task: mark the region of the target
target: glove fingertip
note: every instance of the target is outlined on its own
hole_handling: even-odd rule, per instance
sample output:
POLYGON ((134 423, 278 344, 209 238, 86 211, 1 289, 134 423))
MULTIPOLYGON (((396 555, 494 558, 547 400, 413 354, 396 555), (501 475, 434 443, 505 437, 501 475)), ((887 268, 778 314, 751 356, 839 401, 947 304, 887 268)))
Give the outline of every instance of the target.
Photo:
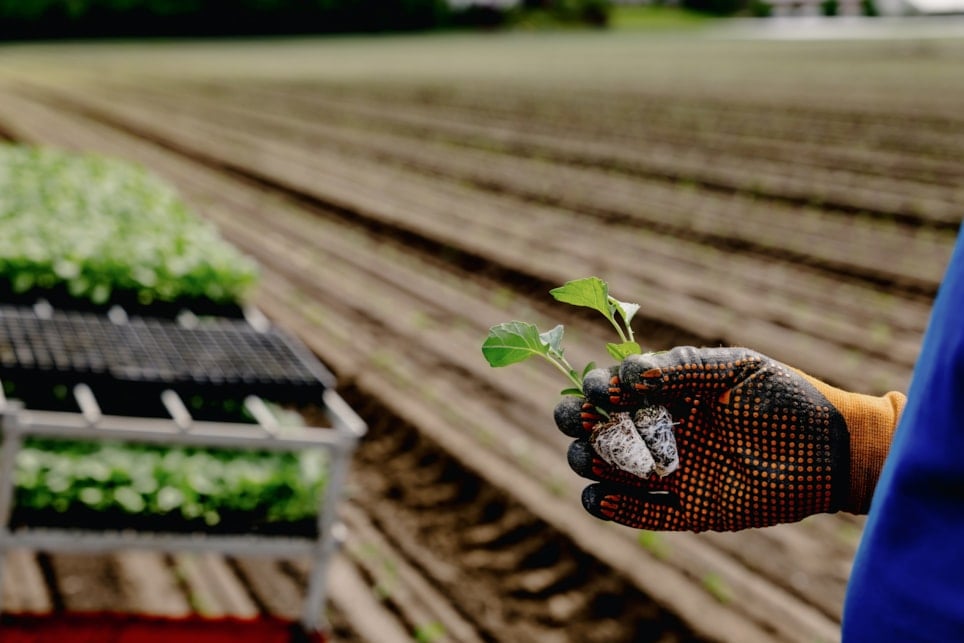
POLYGON ((585 401, 581 398, 573 396, 566 396, 558 403, 554 409, 554 419, 558 429, 567 436, 577 438, 585 436, 586 432, 584 427, 583 408, 585 401))
POLYGON ((613 378, 616 374, 613 369, 596 368, 586 374, 583 380, 583 389, 586 399, 594 405, 603 407, 611 405, 613 378))
POLYGON ((649 355, 631 355, 624 360, 620 366, 619 376, 624 385, 638 391, 646 391, 652 389, 662 376, 662 370, 649 355))
POLYGON ((587 399, 592 402, 602 401, 608 398, 611 377, 610 370, 602 368, 596 368, 585 374, 583 381, 583 390, 587 399))
POLYGON ((614 513, 605 507, 607 495, 602 484, 593 484, 584 488, 582 495, 582 503, 585 510, 590 514, 597 518, 604 520, 612 520, 614 513))
POLYGON ((576 440, 570 446, 567 453, 567 458, 570 468, 578 475, 584 478, 596 479, 593 470, 594 453, 590 444, 585 440, 576 440))

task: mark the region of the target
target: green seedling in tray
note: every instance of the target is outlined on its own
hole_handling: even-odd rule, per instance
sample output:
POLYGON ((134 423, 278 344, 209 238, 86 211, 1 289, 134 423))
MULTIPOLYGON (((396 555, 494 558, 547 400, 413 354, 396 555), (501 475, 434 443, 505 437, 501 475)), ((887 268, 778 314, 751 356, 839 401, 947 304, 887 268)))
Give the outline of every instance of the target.
POLYGON ((52 149, 0 144, 0 285, 14 293, 61 288, 74 298, 104 304, 116 293, 127 293, 143 304, 191 299, 227 304, 241 302, 257 281, 257 268, 253 261, 226 242, 211 224, 197 217, 172 187, 142 166, 119 159, 52 149))
POLYGON ((214 527, 226 516, 248 513, 262 523, 291 523, 315 517, 327 477, 327 458, 323 451, 310 448, 297 453, 147 445, 44 439, 30 439, 18 455, 15 474, 17 506, 26 510, 66 512, 79 508, 101 512, 120 512, 145 516, 167 516, 201 520, 214 527))
MULTIPOLYGON (((94 529, 127 520, 121 516, 136 516, 140 524, 163 525, 178 530, 177 524, 203 523, 206 529, 284 529, 315 521, 327 480, 328 455, 320 449, 303 449, 296 452, 194 447, 48 438, 29 438, 18 453, 15 470, 15 504, 20 517, 65 515, 55 519, 60 526, 83 517, 94 529)), ((255 421, 239 401, 227 400, 208 400, 196 395, 187 402, 195 411, 209 402, 223 411, 224 420, 238 423, 255 421)), ((265 407, 278 423, 281 431, 306 425, 300 412, 266 401, 265 407)), ((69 387, 57 384, 39 407, 48 410, 67 404, 69 387)), ((7 395, 16 392, 10 380, 3 380, 7 395)))

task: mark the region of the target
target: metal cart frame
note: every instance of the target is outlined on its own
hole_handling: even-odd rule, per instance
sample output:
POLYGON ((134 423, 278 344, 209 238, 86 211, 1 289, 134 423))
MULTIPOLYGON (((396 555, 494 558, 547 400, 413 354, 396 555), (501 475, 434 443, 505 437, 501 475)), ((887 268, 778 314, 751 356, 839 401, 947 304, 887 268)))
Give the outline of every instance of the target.
POLYGON ((323 609, 326 599, 325 583, 329 562, 343 536, 344 529, 337 521, 337 506, 343 494, 351 456, 367 427, 363 421, 332 388, 322 392, 321 406, 330 426, 286 428, 282 431, 260 397, 250 396, 243 403, 258 424, 195 420, 174 390, 164 390, 160 398, 171 418, 134 417, 103 414, 90 386, 78 383, 72 391, 80 412, 43 411, 25 408, 22 402, 4 397, 0 386, 0 580, 2 583, 5 552, 13 548, 53 551, 95 552, 122 549, 144 549, 167 552, 190 551, 217 552, 228 555, 298 556, 307 554, 313 561, 299 623, 308 631, 320 631, 325 624, 323 609), (99 531, 68 528, 12 528, 10 524, 13 510, 16 460, 25 438, 31 436, 66 439, 109 440, 179 446, 217 447, 264 450, 297 451, 310 448, 328 452, 328 478, 319 505, 315 538, 268 535, 231 535, 122 531, 99 531))

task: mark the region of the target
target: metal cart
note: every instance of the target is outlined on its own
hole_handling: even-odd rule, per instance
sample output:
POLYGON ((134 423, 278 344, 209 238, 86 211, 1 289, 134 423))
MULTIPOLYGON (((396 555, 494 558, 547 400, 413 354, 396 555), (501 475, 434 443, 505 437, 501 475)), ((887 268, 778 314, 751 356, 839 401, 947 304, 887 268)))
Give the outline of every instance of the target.
POLYGON ((314 357, 296 341, 271 326, 257 311, 249 311, 246 319, 199 320, 190 316, 176 320, 133 318, 114 308, 109 315, 55 311, 42 305, 33 307, 0 306, 0 373, 27 373, 39 382, 68 374, 72 379, 71 392, 76 411, 38 410, 0 393, 0 581, 6 550, 20 547, 48 551, 108 551, 127 547, 165 551, 209 551, 229 555, 310 556, 313 560, 300 621, 307 631, 322 630, 327 566, 343 535, 335 513, 343 492, 351 455, 367 427, 333 388, 334 379, 314 357), (309 536, 251 534, 181 533, 124 529, 95 531, 79 525, 53 528, 13 524, 16 461, 25 439, 31 436, 60 439, 101 440, 181 446, 284 451, 323 449, 328 455, 328 478, 318 507, 316 534, 309 536), (197 419, 185 403, 185 390, 244 393, 243 404, 256 423, 197 419), (323 426, 281 428, 259 391, 268 389, 274 399, 286 392, 301 402, 312 401, 326 421, 323 426), (105 391, 127 396, 138 390, 141 399, 164 409, 164 413, 145 417, 134 413, 113 414, 103 409, 116 404, 105 398, 105 391), (156 400, 144 397, 151 389, 156 400))

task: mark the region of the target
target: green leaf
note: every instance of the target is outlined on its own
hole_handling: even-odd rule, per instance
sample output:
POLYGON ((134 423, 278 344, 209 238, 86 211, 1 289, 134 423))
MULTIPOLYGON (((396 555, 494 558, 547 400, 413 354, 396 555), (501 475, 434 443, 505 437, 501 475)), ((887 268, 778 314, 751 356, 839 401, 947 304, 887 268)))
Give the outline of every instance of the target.
POLYGON ((85 487, 80 490, 78 494, 78 499, 84 504, 93 507, 99 507, 104 501, 104 493, 102 489, 95 487, 85 487))
POLYGON ((138 513, 144 510, 146 504, 141 494, 131 487, 125 486, 114 489, 114 500, 125 510, 130 513, 138 513))
POLYGON ((184 494, 179 489, 169 486, 165 486, 158 491, 156 501, 159 510, 164 513, 170 512, 179 507, 185 502, 184 494))
POLYGON ((596 363, 591 360, 584 368, 581 374, 581 379, 585 379, 585 377, 588 373, 596 368, 596 363))
POLYGON ((589 277, 571 281, 561 286, 549 291, 556 300, 573 305, 587 307, 598 311, 609 319, 613 319, 613 313, 614 309, 611 303, 607 283, 598 277, 589 277))
POLYGON ((615 359, 620 362, 630 355, 643 353, 639 344, 635 342, 625 342, 623 343, 608 343, 606 347, 610 355, 615 359))
POLYGON ((535 355, 547 356, 551 348, 550 344, 542 337, 534 324, 518 321, 500 323, 490 328, 489 333, 482 346, 483 355, 490 365, 494 367, 501 367, 521 362, 535 355))
POLYGON ((561 324, 554 327, 554 328, 539 335, 540 340, 549 347, 549 350, 559 355, 563 354, 562 342, 564 333, 564 328, 561 324))
POLYGON ((34 279, 33 275, 27 272, 22 272, 15 275, 12 281, 13 283, 13 290, 18 293, 27 292, 34 284, 34 279))
POLYGON ((570 387, 565 389, 561 391, 560 395, 566 396, 570 396, 583 397, 584 395, 582 390, 574 387, 570 387))
POLYGON ((610 302, 620 314, 626 325, 628 328, 631 321, 640 308, 640 305, 635 303, 623 302, 610 297, 610 302))

